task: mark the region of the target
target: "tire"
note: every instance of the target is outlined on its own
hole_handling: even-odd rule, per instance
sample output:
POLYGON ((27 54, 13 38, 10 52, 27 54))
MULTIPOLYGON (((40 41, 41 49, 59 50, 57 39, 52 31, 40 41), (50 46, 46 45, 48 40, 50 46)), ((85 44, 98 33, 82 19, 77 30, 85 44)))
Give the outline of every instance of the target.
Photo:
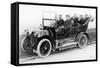
POLYGON ((29 46, 31 46, 30 41, 29 43, 29 39, 28 39, 25 37, 24 37, 21 42, 21 50, 24 52, 30 52, 31 50, 30 51, 29 46), (27 44, 27 42, 28 42, 28 43, 27 44))
POLYGON ((39 41, 37 48, 37 53, 39 57, 43 58, 49 56, 51 52, 52 48, 52 46, 50 40, 46 39, 43 39, 39 41))
POLYGON ((86 35, 84 34, 79 34, 77 38, 78 38, 78 46, 79 48, 83 48, 87 46, 87 42, 88 40, 86 35))
POLYGON ((21 42, 21 49, 24 53, 26 50, 25 50, 23 45, 24 43, 24 39, 25 41, 26 37, 24 37, 21 42))

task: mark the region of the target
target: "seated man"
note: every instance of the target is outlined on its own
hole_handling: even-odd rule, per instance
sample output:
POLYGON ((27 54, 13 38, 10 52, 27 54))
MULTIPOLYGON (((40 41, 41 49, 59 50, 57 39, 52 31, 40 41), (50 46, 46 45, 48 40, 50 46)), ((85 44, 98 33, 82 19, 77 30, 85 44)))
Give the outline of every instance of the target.
POLYGON ((64 23, 64 28, 67 28, 71 26, 73 22, 72 21, 70 18, 70 15, 66 15, 66 19, 64 23))
POLYGON ((87 24, 89 21, 90 17, 86 14, 85 13, 84 20, 84 24, 83 25, 87 24))
POLYGON ((73 22, 73 26, 78 26, 79 25, 78 20, 77 14, 73 14, 75 15, 72 17, 73 22))
POLYGON ((57 18, 56 24, 57 28, 63 25, 64 24, 64 20, 62 19, 62 15, 59 15, 58 20, 57 18))
POLYGON ((81 16, 80 14, 79 18, 78 23, 81 25, 85 23, 85 20, 82 14, 81 16))
POLYGON ((70 19, 70 15, 66 15, 66 19, 64 23, 64 32, 68 33, 70 30, 71 25, 72 27, 73 22, 71 18, 70 19))
POLYGON ((83 15, 80 15, 79 21, 80 25, 84 25, 88 23, 90 19, 90 17, 86 14, 83 18, 83 15))
POLYGON ((75 15, 72 17, 72 19, 74 23, 78 23, 78 19, 77 14, 73 14, 75 15))
POLYGON ((91 21, 93 21, 93 18, 90 16, 89 16, 86 14, 84 18, 84 24, 83 22, 82 27, 83 29, 81 30, 86 31, 88 27, 88 23, 91 21))
POLYGON ((83 15, 80 15, 79 19, 79 23, 81 27, 79 29, 83 31, 86 31, 88 24, 87 23, 89 22, 85 22, 89 20, 85 20, 87 19, 83 17, 83 15))
POLYGON ((56 22, 56 31, 59 32, 60 32, 62 27, 64 23, 64 20, 62 19, 62 15, 59 15, 58 20, 56 22))
POLYGON ((89 17, 86 13, 84 17, 85 19, 85 23, 89 18, 89 17))

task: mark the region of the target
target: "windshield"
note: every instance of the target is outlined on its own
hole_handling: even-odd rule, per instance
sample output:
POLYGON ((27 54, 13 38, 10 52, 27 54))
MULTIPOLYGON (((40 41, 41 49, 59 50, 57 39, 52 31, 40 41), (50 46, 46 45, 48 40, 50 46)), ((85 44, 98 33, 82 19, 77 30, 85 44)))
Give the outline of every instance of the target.
POLYGON ((55 20, 53 19, 43 19, 44 23, 43 21, 44 25, 45 26, 54 27, 55 23, 55 20))
POLYGON ((43 12, 43 19, 42 17, 43 21, 43 26, 46 26, 53 27, 55 23, 56 19, 56 13, 52 11, 47 11, 43 12))

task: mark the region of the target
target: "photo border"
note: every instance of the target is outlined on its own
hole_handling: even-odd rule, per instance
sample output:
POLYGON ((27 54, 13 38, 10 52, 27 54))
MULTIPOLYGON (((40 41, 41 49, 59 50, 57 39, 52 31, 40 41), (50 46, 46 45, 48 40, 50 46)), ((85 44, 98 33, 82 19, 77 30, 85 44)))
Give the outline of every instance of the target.
MULTIPOLYGON (((12 14, 13 11, 17 14, 15 14, 16 18, 15 16, 16 20, 14 21, 16 21, 15 25, 16 29, 16 32, 14 32, 16 33, 12 32, 14 30, 12 26, 14 25, 12 23, 15 23, 13 21, 11 21, 11 59, 11 64, 18 66, 29 65, 36 65, 51 64, 66 63, 73 63, 82 62, 86 62, 97 61, 98 59, 98 44, 97 46, 98 42, 98 34, 97 36, 98 32, 97 34, 98 30, 97 24, 98 26, 97 22, 98 18, 97 14, 98 16, 98 7, 94 6, 88 6, 74 5, 69 5, 55 4, 41 3, 36 3, 22 2, 15 2, 11 4, 11 6, 12 8, 12 5, 16 5, 16 10, 10 9, 13 10, 11 13, 11 16, 12 16, 12 15, 13 13, 12 14), (57 62, 59 61, 55 62, 47 62, 35 63, 31 63, 19 64, 19 6, 20 4, 27 5, 36 5, 45 6, 49 6, 64 7, 71 7, 80 8, 84 8, 95 9, 96 11, 96 59, 82 60, 67 61, 61 61, 57 62), (16 43, 13 43, 12 45, 12 40, 16 40, 14 42, 16 43), (13 33, 14 34, 16 35, 13 37, 12 38, 13 33), (13 44, 14 44, 16 45, 14 46, 13 44)), ((13 17, 11 17, 11 20, 14 18, 13 17)))

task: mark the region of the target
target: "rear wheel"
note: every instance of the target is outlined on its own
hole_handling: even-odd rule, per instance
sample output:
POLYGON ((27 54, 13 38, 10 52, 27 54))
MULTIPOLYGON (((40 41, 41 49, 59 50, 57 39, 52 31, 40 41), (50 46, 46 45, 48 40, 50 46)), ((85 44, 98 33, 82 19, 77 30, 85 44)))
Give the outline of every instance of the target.
POLYGON ((46 57, 50 55, 52 47, 50 40, 46 39, 44 39, 40 40, 40 42, 38 44, 37 49, 37 53, 39 57, 46 57))
POLYGON ((78 37, 78 46, 79 48, 83 48, 87 46, 87 36, 85 34, 82 34, 78 35, 77 39, 78 37))

